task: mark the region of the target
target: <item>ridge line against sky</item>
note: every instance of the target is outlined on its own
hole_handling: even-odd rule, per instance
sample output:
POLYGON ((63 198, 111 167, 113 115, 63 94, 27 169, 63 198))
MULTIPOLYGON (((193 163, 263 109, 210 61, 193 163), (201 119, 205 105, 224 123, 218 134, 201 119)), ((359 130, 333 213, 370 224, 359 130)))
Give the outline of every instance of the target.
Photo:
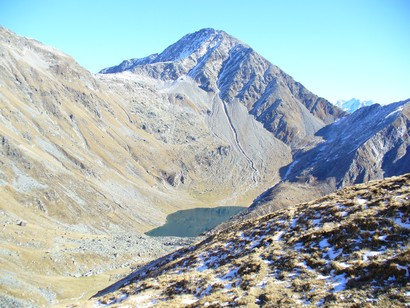
POLYGON ((95 74, 103 68, 119 64, 122 60, 143 57, 160 52, 186 34, 208 27, 222 30, 246 43, 272 63, 278 66, 316 94, 335 102, 340 99, 359 98, 363 100, 373 100, 378 103, 389 103, 410 98, 410 0, 310 0, 297 0, 279 1, 275 0, 233 1, 210 0, 198 2, 177 0, 171 1, 101 1, 0 0, 0 24, 18 34, 30 37, 57 48, 74 57, 83 66, 95 74))

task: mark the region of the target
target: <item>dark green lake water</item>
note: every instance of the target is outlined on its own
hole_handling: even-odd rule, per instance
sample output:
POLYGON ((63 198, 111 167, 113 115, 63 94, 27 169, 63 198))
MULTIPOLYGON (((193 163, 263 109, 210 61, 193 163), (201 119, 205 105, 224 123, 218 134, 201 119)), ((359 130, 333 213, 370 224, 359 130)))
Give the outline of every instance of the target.
POLYGON ((224 207, 210 208, 198 208, 178 211, 167 216, 165 225, 154 229, 147 232, 146 235, 153 236, 166 236, 189 237, 195 237, 206 231, 210 230, 246 208, 237 206, 222 206, 224 207))

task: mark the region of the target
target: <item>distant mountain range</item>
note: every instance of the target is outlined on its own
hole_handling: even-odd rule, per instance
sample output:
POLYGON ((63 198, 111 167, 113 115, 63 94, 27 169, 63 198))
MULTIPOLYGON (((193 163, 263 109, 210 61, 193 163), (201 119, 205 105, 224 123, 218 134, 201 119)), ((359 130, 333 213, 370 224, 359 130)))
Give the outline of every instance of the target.
POLYGON ((335 104, 336 106, 345 111, 351 113, 355 111, 360 108, 372 105, 375 103, 371 100, 361 100, 354 98, 351 99, 346 101, 347 100, 338 100, 335 104))
MULTIPOLYGON (((350 114, 311 92, 247 45, 223 31, 206 28, 185 36, 162 52, 139 59, 126 60, 95 75, 87 71, 66 54, 33 40, 18 36, 5 28, 0 28, 0 165, 0 201, 3 247, 8 251, 0 270, 13 274, 13 280, 5 280, 0 293, 15 294, 15 284, 24 285, 30 292, 30 299, 44 306, 63 296, 59 278, 87 275, 89 268, 97 281, 98 273, 121 269, 125 265, 124 255, 102 249, 92 250, 84 258, 84 247, 96 247, 97 239, 138 238, 141 244, 137 255, 132 255, 124 248, 124 253, 139 265, 172 249, 157 240, 142 235, 146 232, 162 225, 170 214, 181 210, 228 205, 252 206, 244 215, 257 216, 319 197, 349 185, 410 172, 409 135, 410 99, 384 106, 376 104, 362 108, 350 114), (28 249, 20 254, 23 246, 28 249)), ((88 295, 98 286, 95 282, 90 288, 88 295)), ((110 247, 128 247, 113 243, 110 247)))

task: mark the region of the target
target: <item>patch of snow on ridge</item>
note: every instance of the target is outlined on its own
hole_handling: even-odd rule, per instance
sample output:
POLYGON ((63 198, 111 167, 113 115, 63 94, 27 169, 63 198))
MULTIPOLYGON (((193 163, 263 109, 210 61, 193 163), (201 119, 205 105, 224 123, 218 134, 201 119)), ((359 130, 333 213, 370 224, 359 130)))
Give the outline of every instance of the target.
POLYGON ((47 185, 40 183, 33 178, 29 176, 16 167, 14 165, 13 168, 13 172, 15 173, 16 177, 13 182, 13 186, 17 191, 25 193, 29 192, 33 190, 44 189, 48 188, 48 185, 47 185))
POLYGON ((396 267, 400 270, 405 270, 406 272, 405 276, 408 277, 409 275, 409 266, 402 266, 398 264, 396 264, 396 267))
POLYGON ((330 275, 324 276, 326 275, 319 274, 316 278, 316 279, 321 280, 325 280, 330 278, 331 276, 330 275))
POLYGON ((340 211, 340 215, 343 217, 345 217, 349 215, 349 212, 345 211, 341 212, 340 211))
POLYGON ((208 259, 206 260, 205 261, 203 256, 201 256, 198 258, 202 261, 196 269, 198 272, 202 272, 211 268, 212 268, 212 265, 218 262, 219 262, 220 258, 216 256, 212 256, 208 259))
POLYGON ((368 261, 369 256, 370 257, 374 257, 380 255, 384 253, 384 251, 368 251, 370 252, 365 252, 362 257, 363 261, 368 261))
POLYGON ((394 223, 398 225, 400 227, 406 229, 410 229, 410 222, 407 218, 406 222, 402 222, 401 216, 402 216, 401 214, 399 218, 394 219, 394 223))
POLYGON ((207 45, 207 48, 213 48, 212 44, 205 44, 205 42, 211 43, 216 38, 219 33, 218 31, 211 29, 204 29, 199 31, 185 36, 180 40, 166 49, 159 55, 158 60, 167 62, 168 61, 178 61, 188 57, 192 54, 200 49, 203 45, 207 45))
POLYGON ((385 117, 386 119, 392 116, 397 113, 401 112, 402 111, 404 107, 402 106, 399 107, 395 110, 390 113, 385 117))
POLYGON ((276 233, 272 238, 273 241, 278 242, 280 241, 282 236, 284 232, 285 231, 278 231, 280 232, 276 232, 276 233))
POLYGON ((348 278, 346 278, 346 274, 344 272, 343 274, 337 275, 332 278, 333 282, 332 284, 334 293, 335 292, 339 292, 345 290, 347 282, 348 282, 348 278))
POLYGON ((256 247, 260 245, 262 240, 267 236, 264 235, 260 237, 257 240, 253 241, 250 247, 249 246, 249 250, 251 250, 256 247))
POLYGON ((299 216, 298 218, 294 218, 291 223, 291 227, 293 230, 296 226, 296 224, 299 219, 299 216))
POLYGON ((326 239, 321 240, 319 243, 320 248, 322 249, 326 247, 328 247, 331 245, 327 242, 329 241, 325 238, 326 239))
POLYGON ((342 253, 343 249, 341 248, 339 248, 339 249, 335 251, 333 247, 331 247, 327 253, 327 254, 329 257, 329 259, 334 260, 336 258, 342 253))
POLYGON ((312 226, 315 227, 319 227, 323 225, 322 220, 321 218, 317 219, 312 220, 312 226))
POLYGON ((137 295, 134 299, 133 297, 133 302, 136 303, 141 303, 145 302, 150 299, 151 299, 151 295, 147 294, 145 295, 137 295))
POLYGON ((123 301, 129 297, 129 294, 125 293, 122 293, 120 296, 114 299, 110 302, 107 304, 110 305, 117 304, 123 301))
POLYGON ((369 201, 365 199, 362 199, 359 195, 356 200, 357 203, 361 205, 363 205, 367 203, 369 201))
POLYGON ((182 300, 182 304, 186 305, 190 305, 195 303, 199 300, 197 299, 189 299, 187 298, 182 300))
POLYGON ((297 242, 294 247, 294 249, 298 251, 304 248, 304 244, 300 242, 297 242))
POLYGON ((292 171, 292 170, 294 167, 299 161, 300 160, 294 160, 289 166, 284 177, 283 176, 283 180, 286 180, 292 171))
POLYGON ((241 267, 235 267, 237 268, 230 269, 228 273, 227 273, 223 276, 218 279, 222 280, 227 280, 232 281, 238 274, 239 268, 241 267))
POLYGON ((344 269, 351 267, 352 265, 345 262, 339 262, 338 265, 342 267, 344 269))

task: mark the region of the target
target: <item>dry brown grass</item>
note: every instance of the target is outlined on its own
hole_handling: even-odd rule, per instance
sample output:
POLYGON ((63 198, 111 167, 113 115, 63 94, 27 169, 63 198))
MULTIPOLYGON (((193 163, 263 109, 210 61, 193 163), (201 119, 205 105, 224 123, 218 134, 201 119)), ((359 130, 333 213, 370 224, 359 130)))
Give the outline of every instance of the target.
MULTIPOLYGON (((327 197, 285 210, 281 210, 258 219, 246 221, 214 235, 191 249, 175 254, 172 261, 154 265, 147 272, 148 278, 136 278, 131 287, 139 297, 154 292, 162 305, 166 303, 182 305, 186 296, 197 301, 189 305, 195 307, 203 306, 218 307, 223 305, 240 306, 286 307, 322 305, 332 307, 393 306, 403 306, 409 299, 405 296, 409 290, 409 230, 396 224, 393 220, 400 216, 403 224, 408 222, 410 174, 402 177, 343 190, 327 197), (155 287, 147 282, 158 281, 155 287), (399 185, 388 186, 385 182, 399 185)), ((131 301, 132 297, 123 304, 131 301)))

